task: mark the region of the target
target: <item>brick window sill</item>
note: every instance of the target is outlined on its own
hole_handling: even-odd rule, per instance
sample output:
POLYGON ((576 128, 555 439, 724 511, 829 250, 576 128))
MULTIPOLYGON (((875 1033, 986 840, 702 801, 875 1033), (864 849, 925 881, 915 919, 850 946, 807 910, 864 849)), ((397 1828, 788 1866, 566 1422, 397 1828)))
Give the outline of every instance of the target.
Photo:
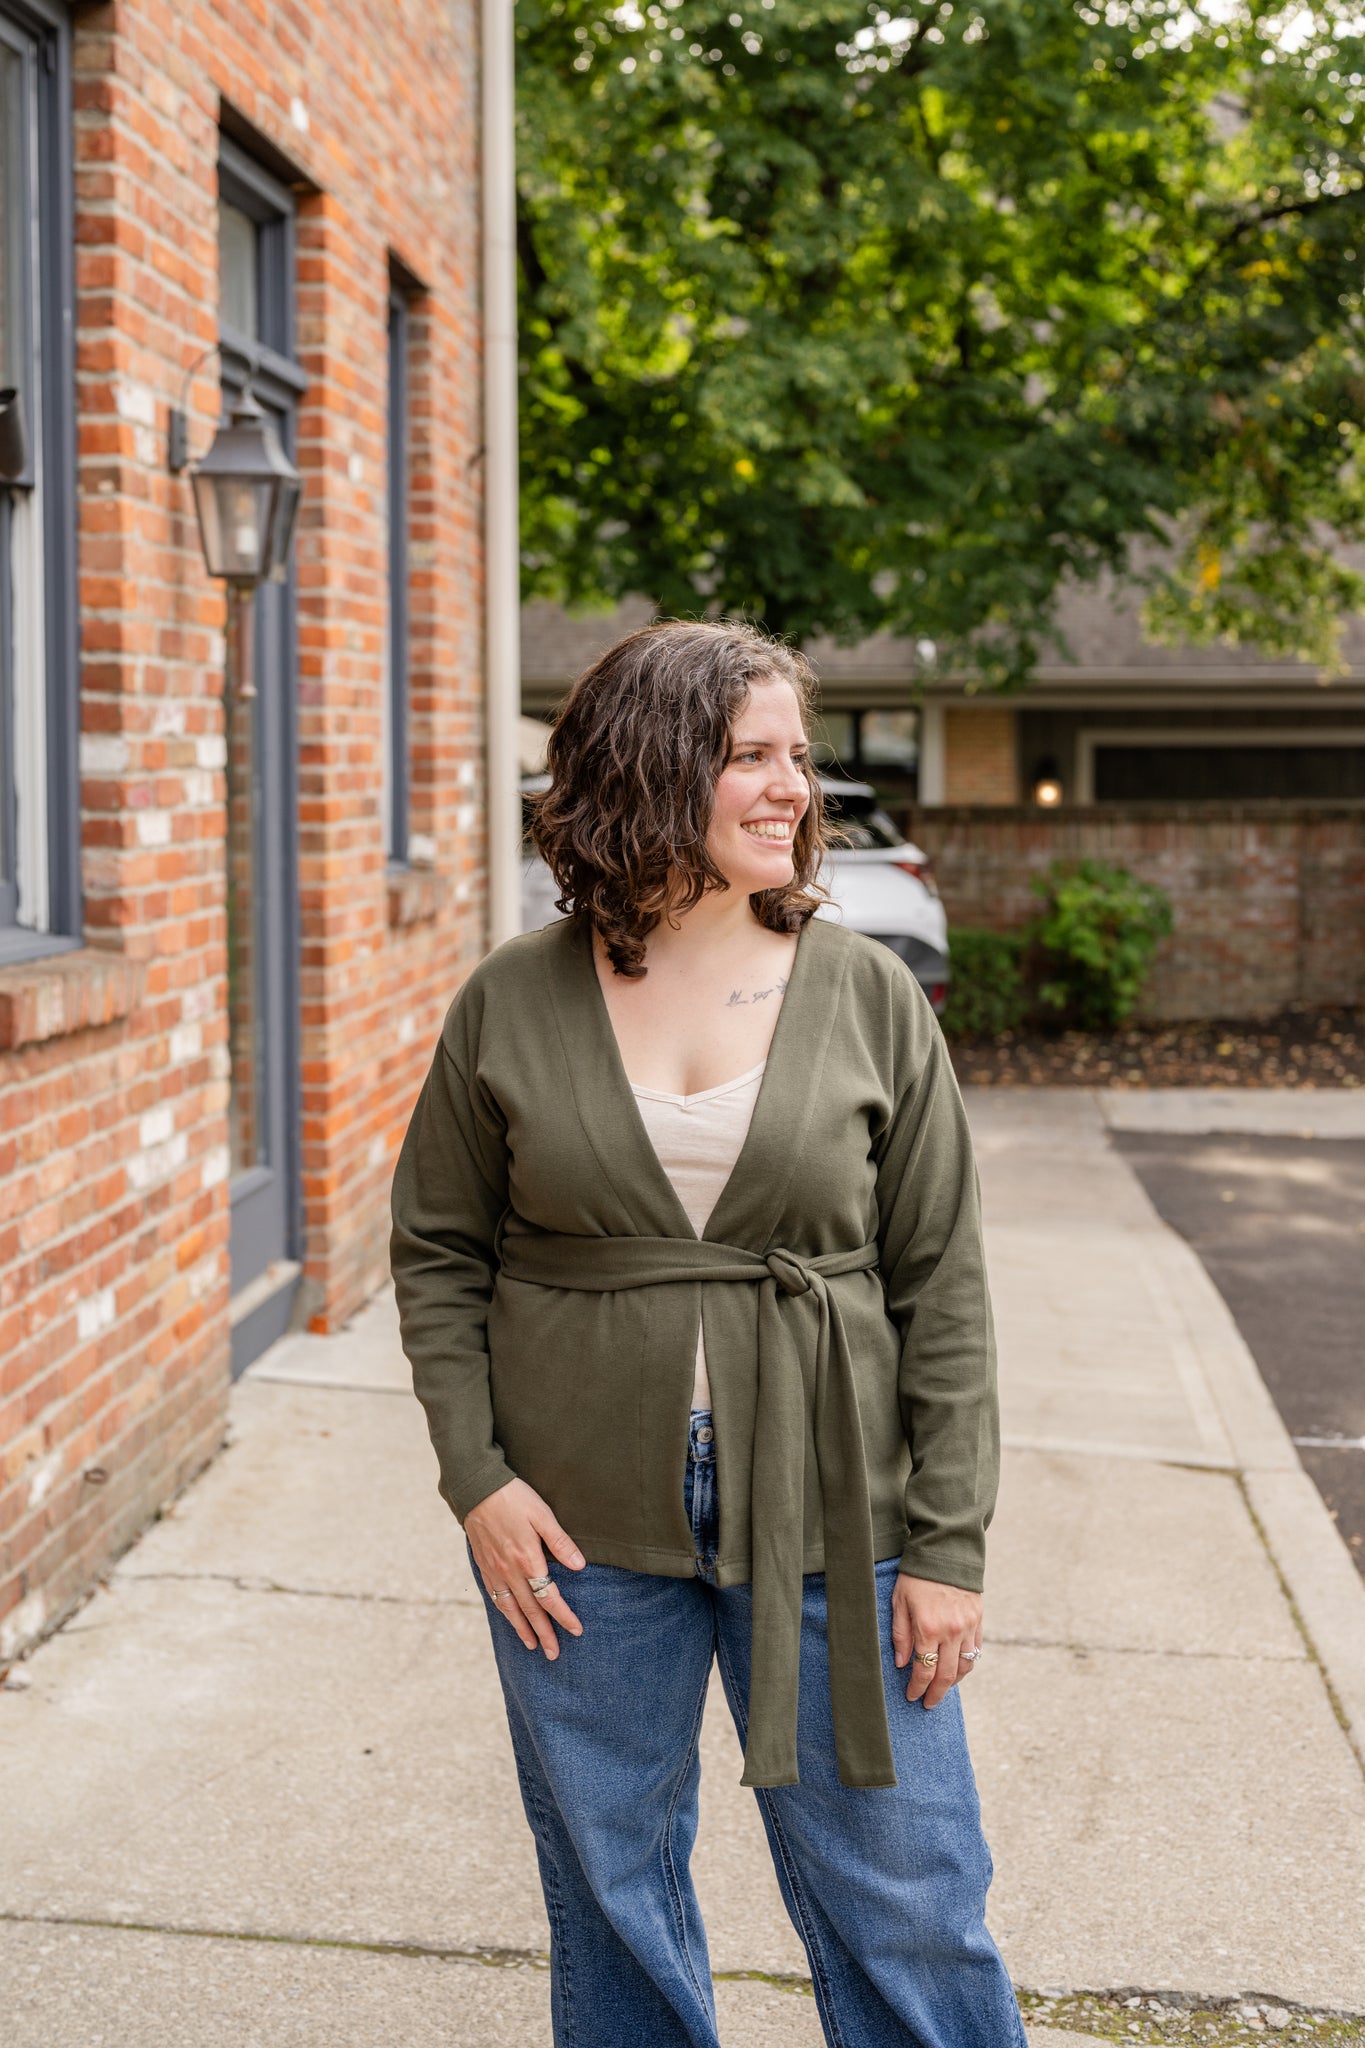
POLYGON ((141 963, 91 947, 0 967, 0 1053, 109 1024, 130 1014, 140 1000, 145 976, 141 963))
POLYGON ((443 908, 449 894, 449 878, 433 869, 394 865, 387 870, 388 921, 390 927, 400 928, 434 920, 443 908))

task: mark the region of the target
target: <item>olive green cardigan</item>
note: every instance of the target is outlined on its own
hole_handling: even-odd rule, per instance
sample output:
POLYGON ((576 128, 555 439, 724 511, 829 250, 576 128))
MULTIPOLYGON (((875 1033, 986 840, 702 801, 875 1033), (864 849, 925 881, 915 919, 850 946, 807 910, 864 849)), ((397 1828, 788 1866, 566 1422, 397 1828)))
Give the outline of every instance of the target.
POLYGON ((886 947, 822 919, 802 931, 745 1146, 699 1241, 649 1142, 620 1059, 585 931, 566 921, 503 944, 473 972, 452 1005, 403 1145, 393 1184, 392 1260, 404 1344, 439 1460, 441 1493, 459 1518, 516 1474, 540 1492, 590 1562, 684 1578, 696 1569, 682 1490, 699 1313, 717 1426, 720 1585, 753 1581, 753 1675, 745 1783, 795 1783, 801 1574, 826 1572, 836 1745, 845 1784, 892 1785, 872 1562, 897 1556, 904 1572, 979 1591, 999 1466, 994 1354, 974 1166, 965 1116, 939 1028, 915 980, 886 947))

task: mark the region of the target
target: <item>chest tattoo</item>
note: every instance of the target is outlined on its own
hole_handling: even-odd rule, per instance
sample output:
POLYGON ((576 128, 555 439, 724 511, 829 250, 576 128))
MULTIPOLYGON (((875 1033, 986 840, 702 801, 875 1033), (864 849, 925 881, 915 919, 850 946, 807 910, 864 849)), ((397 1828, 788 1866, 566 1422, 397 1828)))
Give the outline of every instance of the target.
POLYGON ((741 989, 732 990, 727 1000, 727 1007, 734 1007, 752 1003, 760 1003, 768 999, 774 994, 781 994, 786 990, 788 983, 786 978, 780 977, 771 986, 745 994, 741 989))

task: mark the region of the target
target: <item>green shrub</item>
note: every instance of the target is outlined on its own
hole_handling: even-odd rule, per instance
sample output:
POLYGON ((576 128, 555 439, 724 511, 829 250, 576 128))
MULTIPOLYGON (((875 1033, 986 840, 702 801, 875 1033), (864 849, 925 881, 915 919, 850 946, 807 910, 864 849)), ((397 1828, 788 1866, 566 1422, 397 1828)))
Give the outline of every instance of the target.
POLYGON ((949 946, 951 977, 941 1023, 949 1038, 993 1037, 1023 1024, 1028 1004, 1022 969, 1023 937, 1019 935, 960 928, 950 931, 949 946))
POLYGON ((1084 1030, 1104 1029, 1119 1024, 1132 1013, 1159 943, 1172 929, 1171 903, 1163 891, 1123 870, 1087 858, 1072 864, 1055 861, 1046 875, 1036 878, 1033 888, 1047 899, 1045 909, 1031 928, 1032 949, 1040 970, 1038 1000, 1084 1030))

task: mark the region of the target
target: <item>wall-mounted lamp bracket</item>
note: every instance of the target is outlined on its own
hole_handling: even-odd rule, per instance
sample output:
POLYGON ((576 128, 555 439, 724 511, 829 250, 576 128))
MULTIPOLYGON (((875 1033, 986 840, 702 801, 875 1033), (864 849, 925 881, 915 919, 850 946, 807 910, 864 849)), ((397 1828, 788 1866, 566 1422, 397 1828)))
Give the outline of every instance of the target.
POLYGON ((189 424, 187 412, 178 407, 171 407, 168 412, 168 421, 167 425, 168 441, 167 465, 170 472, 179 476, 189 465, 189 424))
POLYGON ((31 487, 33 480, 22 396, 15 386, 0 389, 0 483, 18 487, 31 487))

